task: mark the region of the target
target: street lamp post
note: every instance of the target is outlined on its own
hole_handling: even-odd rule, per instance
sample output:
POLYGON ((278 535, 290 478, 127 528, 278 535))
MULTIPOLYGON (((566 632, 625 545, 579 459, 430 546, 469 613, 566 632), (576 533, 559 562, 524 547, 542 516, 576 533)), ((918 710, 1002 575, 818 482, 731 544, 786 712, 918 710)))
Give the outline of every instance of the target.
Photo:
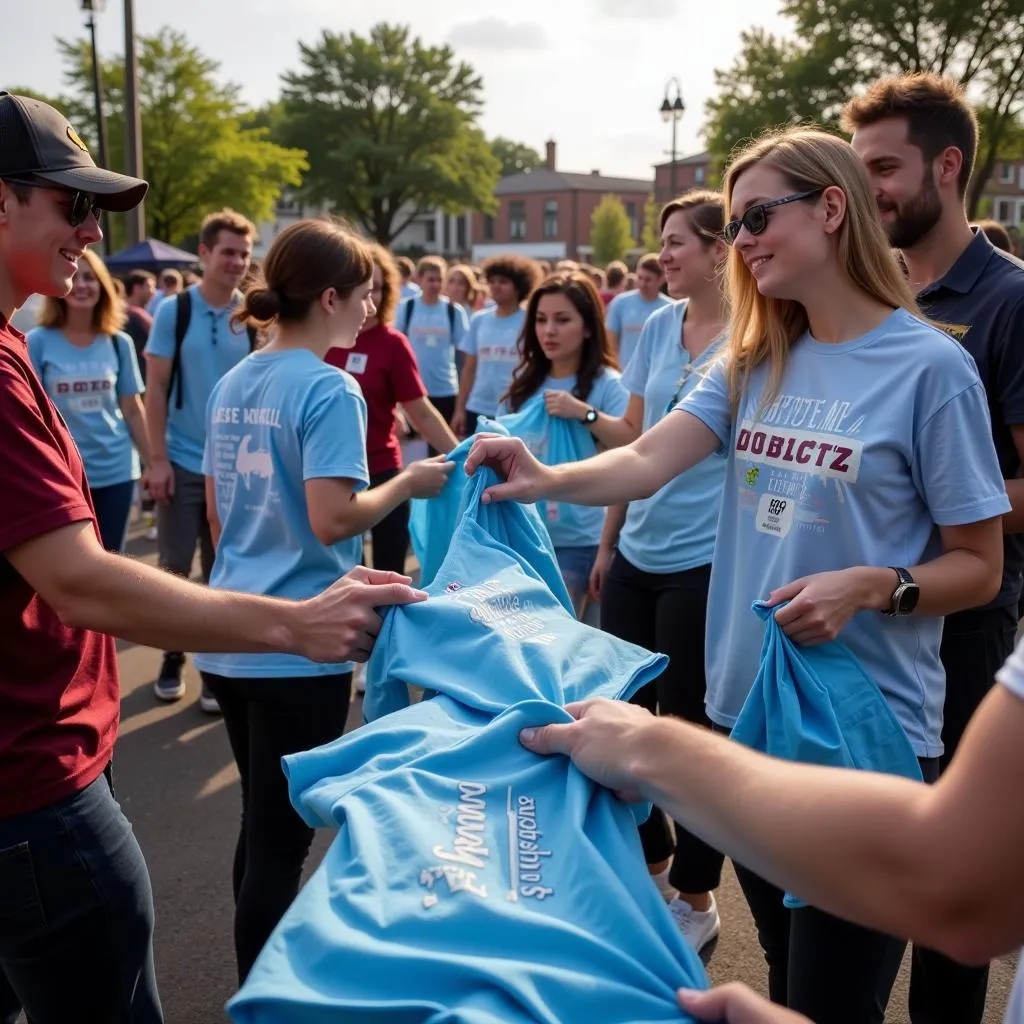
POLYGON ((677 132, 677 126, 685 111, 685 107, 681 93, 681 88, 678 78, 674 76, 666 83, 664 99, 659 109, 663 121, 672 124, 671 158, 670 177, 670 199, 674 199, 676 195, 677 132))
MULTIPOLYGON (((125 172, 132 177, 143 177, 142 134, 138 89, 138 77, 136 43, 134 24, 134 0, 124 0, 125 66, 125 155, 125 172)), ((127 241, 130 246, 146 239, 144 203, 140 203, 126 214, 127 226, 127 241)))
MULTIPOLYGON (((103 93, 102 78, 97 48, 95 15, 101 13, 105 6, 106 0, 81 0, 81 8, 88 16, 86 24, 90 34, 93 84, 99 165, 104 168, 108 168, 108 143, 105 118, 103 108, 103 93)), ((105 223, 106 219, 104 214, 104 252, 109 256, 110 248, 109 232, 105 223)))

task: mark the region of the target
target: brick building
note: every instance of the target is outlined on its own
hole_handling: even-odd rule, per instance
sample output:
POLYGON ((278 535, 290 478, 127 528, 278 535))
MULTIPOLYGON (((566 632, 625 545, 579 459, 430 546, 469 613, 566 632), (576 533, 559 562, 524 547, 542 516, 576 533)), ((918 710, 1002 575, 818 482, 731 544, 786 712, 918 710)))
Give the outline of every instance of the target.
POLYGON ((597 170, 587 174, 559 171, 556 167, 556 143, 548 141, 544 165, 532 171, 503 178, 494 191, 500 207, 494 216, 474 214, 471 233, 473 260, 478 261, 495 254, 514 252, 534 258, 552 260, 567 259, 588 260, 591 250, 589 238, 592 213, 605 194, 613 194, 622 201, 631 222, 631 236, 638 240, 643 230, 644 207, 652 187, 651 180, 602 176, 597 170))
POLYGON ((998 160, 984 189, 983 201, 987 200, 991 218, 996 220, 1004 226, 1017 228, 1024 225, 1024 160, 998 160))
POLYGON ((709 182, 711 174, 711 156, 707 151, 679 158, 675 161, 675 187, 673 192, 672 161, 655 165, 654 193, 659 207, 682 193, 694 188, 706 188, 713 187, 709 182))

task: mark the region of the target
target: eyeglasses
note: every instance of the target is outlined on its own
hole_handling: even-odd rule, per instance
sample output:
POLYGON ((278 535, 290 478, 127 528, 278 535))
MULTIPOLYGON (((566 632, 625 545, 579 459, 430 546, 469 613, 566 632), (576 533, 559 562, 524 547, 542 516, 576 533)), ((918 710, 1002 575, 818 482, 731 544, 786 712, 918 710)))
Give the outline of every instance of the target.
POLYGON ((77 227, 83 223, 91 213, 99 219, 100 212, 94 201, 92 194, 86 192, 63 189, 58 185, 44 180, 12 177, 6 177, 2 179, 10 183, 33 188, 56 189, 71 197, 71 204, 67 211, 67 216, 70 226, 77 227))
POLYGON ((733 244, 741 229, 745 227, 751 235, 759 235, 766 229, 768 222, 768 214, 771 209, 815 196, 824 191, 824 186, 790 195, 782 198, 752 206, 741 217, 726 224, 723 230, 723 236, 728 244, 733 244))

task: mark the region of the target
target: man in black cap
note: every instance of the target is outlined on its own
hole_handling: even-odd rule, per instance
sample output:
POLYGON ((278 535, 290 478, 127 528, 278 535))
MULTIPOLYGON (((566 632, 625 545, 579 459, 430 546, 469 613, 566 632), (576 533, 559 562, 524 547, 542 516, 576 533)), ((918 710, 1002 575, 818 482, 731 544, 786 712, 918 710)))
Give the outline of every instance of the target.
POLYGON ((358 568, 312 601, 291 602, 204 588, 102 550, 80 454, 28 361, 24 336, 10 326, 11 314, 32 294, 67 296, 83 250, 101 239, 96 210, 127 211, 143 200, 146 182, 97 168, 80 138, 58 110, 31 99, 0 92, 0 452, 4 461, 0 507, 0 1022, 14 1024, 23 1005, 31 1024, 161 1022, 162 1018, 152 962, 153 904, 148 872, 134 835, 111 792, 109 768, 118 725, 119 691, 114 635, 157 648, 202 651, 282 651, 325 662, 365 661, 381 622, 373 608, 422 599, 403 576, 358 568))

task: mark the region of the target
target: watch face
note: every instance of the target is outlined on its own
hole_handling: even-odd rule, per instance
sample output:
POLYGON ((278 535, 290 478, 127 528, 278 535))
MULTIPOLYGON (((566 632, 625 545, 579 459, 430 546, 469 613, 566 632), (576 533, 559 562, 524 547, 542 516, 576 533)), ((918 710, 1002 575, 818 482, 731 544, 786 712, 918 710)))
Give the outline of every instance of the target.
POLYGON ((915 583, 911 584, 905 584, 898 588, 895 598, 895 611, 897 615, 909 615, 915 610, 919 600, 920 592, 919 586, 915 583))
POLYGON ((598 417, 597 412, 592 409, 587 412, 585 419, 587 423, 592 423, 596 421, 598 417))

